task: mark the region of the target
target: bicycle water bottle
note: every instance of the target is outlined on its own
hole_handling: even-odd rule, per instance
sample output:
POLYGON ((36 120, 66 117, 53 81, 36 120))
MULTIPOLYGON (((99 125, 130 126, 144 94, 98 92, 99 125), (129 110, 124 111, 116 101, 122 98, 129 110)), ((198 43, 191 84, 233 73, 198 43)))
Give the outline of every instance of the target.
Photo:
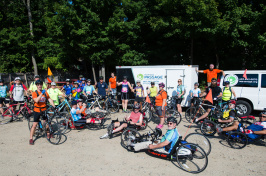
POLYGON ((42 128, 42 124, 40 120, 39 123, 39 127, 42 128))

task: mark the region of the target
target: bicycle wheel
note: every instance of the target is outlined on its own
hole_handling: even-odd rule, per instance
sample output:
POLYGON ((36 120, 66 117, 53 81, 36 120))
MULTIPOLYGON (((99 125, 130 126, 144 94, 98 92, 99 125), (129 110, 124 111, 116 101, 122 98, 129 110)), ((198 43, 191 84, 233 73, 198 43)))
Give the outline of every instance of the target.
POLYGON ((131 99, 128 101, 127 110, 132 111, 133 111, 134 104, 134 100, 132 99, 131 99))
POLYGON ((187 143, 180 146, 179 146, 176 152, 176 156, 177 162, 181 168, 182 169, 187 172, 192 173, 199 173, 205 170, 208 164, 208 158, 204 150, 199 145, 192 143, 187 143))
POLYGON ((208 136, 213 136, 216 132, 216 126, 215 128, 216 124, 215 123, 209 120, 206 120, 205 122, 204 120, 200 127, 201 132, 205 135, 208 136))
POLYGON ((136 143, 136 139, 140 137, 140 133, 136 130, 131 128, 126 128, 123 132, 121 136, 121 143, 122 147, 128 150, 129 151, 134 151, 134 149, 131 145, 131 144, 135 144, 136 143))
POLYGON ((50 143, 55 145, 59 144, 59 143, 61 139, 61 134, 62 136, 59 125, 54 121, 50 121, 52 122, 45 122, 44 126, 43 124, 43 129, 45 132, 45 136, 49 143, 50 141, 50 143))
POLYGON ((118 101, 114 99, 109 99, 111 100, 107 100, 106 105, 106 110, 110 112, 111 114, 114 113, 118 112, 119 110, 119 105, 118 101))
POLYGON ((152 113, 149 108, 145 111, 145 118, 146 118, 148 122, 150 122, 152 118, 152 113))
POLYGON ((195 107, 191 107, 187 109, 185 113, 185 117, 188 122, 190 122, 195 118, 196 112, 196 108, 195 107))
POLYGON ((13 113, 12 113, 10 109, 10 111, 8 110, 4 110, 4 114, 1 115, 0 120, 0 124, 6 124, 12 121, 13 119, 13 113))
POLYGON ((142 124, 140 128, 140 130, 145 130, 147 128, 148 124, 148 120, 145 118, 144 117, 142 124))
POLYGON ((63 134, 67 131, 68 127, 68 125, 69 113, 64 112, 60 113, 53 118, 56 120, 56 124, 57 123, 62 134, 63 134))
POLYGON ((209 140, 204 135, 197 133, 192 133, 188 135, 184 138, 184 142, 185 141, 189 143, 194 143, 198 145, 202 148, 203 148, 207 156, 208 155, 209 155, 211 151, 211 144, 209 140))
POLYGON ((247 135, 243 133, 239 132, 231 132, 233 133, 229 133, 227 140, 228 144, 233 148, 236 149, 240 149, 244 148, 247 144, 248 142, 247 135))
POLYGON ((181 121, 182 117, 180 113, 176 110, 171 109, 167 109, 165 112, 165 114, 166 120, 165 118, 166 122, 168 117, 172 117, 176 118, 177 122, 177 126, 181 121))

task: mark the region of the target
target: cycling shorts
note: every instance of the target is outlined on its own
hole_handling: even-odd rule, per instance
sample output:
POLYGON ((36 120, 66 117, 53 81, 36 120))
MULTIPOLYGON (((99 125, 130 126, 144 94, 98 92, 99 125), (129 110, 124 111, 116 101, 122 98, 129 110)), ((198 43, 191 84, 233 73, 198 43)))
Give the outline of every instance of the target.
POLYGON ((121 99, 124 100, 128 100, 129 98, 129 94, 127 93, 122 92, 121 95, 121 99))
POLYGON ((3 102, 6 104, 10 103, 9 102, 9 101, 2 97, 0 99, 0 104, 3 104, 3 102))
POLYGON ((24 103, 24 101, 13 101, 13 105, 14 104, 24 103))
POLYGON ((159 117, 165 117, 165 106, 163 111, 162 109, 162 106, 156 106, 156 112, 159 117))
POLYGON ((42 117, 42 119, 45 120, 48 118, 45 116, 44 117, 44 113, 40 112, 34 112, 34 122, 39 122, 41 115, 42 117))
POLYGON ((181 103, 183 99, 181 98, 177 98, 176 100, 176 104, 181 104, 181 103))
POLYGON ((135 97, 135 101, 139 103, 142 102, 143 102, 143 97, 135 97))

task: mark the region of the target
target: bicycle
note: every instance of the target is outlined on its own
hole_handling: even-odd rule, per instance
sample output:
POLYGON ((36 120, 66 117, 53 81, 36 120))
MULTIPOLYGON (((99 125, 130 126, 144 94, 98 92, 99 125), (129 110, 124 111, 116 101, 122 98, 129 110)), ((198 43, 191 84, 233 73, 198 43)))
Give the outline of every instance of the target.
POLYGON ((111 114, 115 113, 119 111, 119 104, 117 100, 113 98, 113 97, 109 92, 107 96, 107 97, 104 102, 105 106, 105 109, 111 113, 111 114))

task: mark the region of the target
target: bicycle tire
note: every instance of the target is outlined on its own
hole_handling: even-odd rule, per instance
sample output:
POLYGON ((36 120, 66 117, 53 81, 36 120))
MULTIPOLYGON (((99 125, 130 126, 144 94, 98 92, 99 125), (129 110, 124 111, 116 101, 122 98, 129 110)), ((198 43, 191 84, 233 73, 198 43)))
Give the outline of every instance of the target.
POLYGON ((143 118, 143 120, 142 124, 140 128, 140 130, 145 130, 147 128, 148 124, 148 120, 145 118, 143 118))
POLYGON ((171 109, 169 111, 169 109, 165 111, 165 118, 166 116, 165 120, 167 124, 167 118, 172 117, 173 117, 177 120, 177 124, 175 125, 177 125, 181 122, 182 116, 181 115, 177 110, 171 109))
POLYGON ((199 173, 203 171, 207 168, 208 163, 208 159, 207 155, 204 150, 203 148, 198 145, 193 143, 186 143, 179 146, 176 152, 176 158, 177 162, 182 170, 183 170, 190 173, 199 173))
POLYGON ((185 117, 188 122, 191 123, 191 119, 192 121, 195 117, 196 113, 196 108, 195 107, 191 107, 187 109, 185 113, 185 117))
POLYGON ((203 148, 207 156, 210 154, 211 150, 211 144, 208 138, 201 134, 197 133, 191 133, 185 137, 184 140, 185 141, 189 143, 193 143, 197 144, 203 148))
POLYGON ((121 136, 121 143, 122 147, 128 150, 129 151, 134 151, 134 149, 131 145, 132 143, 136 143, 136 138, 140 137, 141 136, 139 132, 135 129, 131 128, 126 128, 123 132, 121 136))
POLYGON ((241 149, 245 147, 247 145, 248 141, 247 135, 243 133, 239 132, 233 132, 229 133, 229 134, 227 138, 227 141, 230 146, 235 149, 241 149))
POLYGON ((150 122, 152 118, 152 113, 149 107, 145 112, 145 118, 146 118, 148 122, 150 122))
POLYGON ((107 100, 106 106, 106 110, 110 112, 111 114, 115 113, 119 111, 119 105, 118 101, 114 99, 109 99, 111 100, 107 100))
POLYGON ((213 136, 216 132, 216 124, 213 122, 209 120, 205 120, 205 122, 204 120, 200 127, 201 132, 205 135, 208 136, 213 136))
POLYGON ((44 123, 43 127, 43 131, 45 131, 45 136, 48 142, 54 145, 58 145, 61 139, 62 134, 61 133, 60 129, 58 125, 55 121, 50 121, 49 123, 47 122, 44 123), (46 126, 48 126, 48 130, 47 131, 46 126), (47 134, 49 131, 49 137, 47 134))
POLYGON ((54 118, 59 126, 61 133, 63 134, 67 131, 68 127, 69 114, 65 112, 62 112, 60 113, 54 117, 54 118))
POLYGON ((3 114, 5 115, 1 115, 0 120, 0 124, 3 125, 9 123, 13 121, 13 113, 8 110, 9 111, 5 111, 7 112, 3 114))
POLYGON ((134 104, 134 100, 132 99, 131 98, 128 102, 127 106, 127 110, 132 111, 133 111, 134 104))

